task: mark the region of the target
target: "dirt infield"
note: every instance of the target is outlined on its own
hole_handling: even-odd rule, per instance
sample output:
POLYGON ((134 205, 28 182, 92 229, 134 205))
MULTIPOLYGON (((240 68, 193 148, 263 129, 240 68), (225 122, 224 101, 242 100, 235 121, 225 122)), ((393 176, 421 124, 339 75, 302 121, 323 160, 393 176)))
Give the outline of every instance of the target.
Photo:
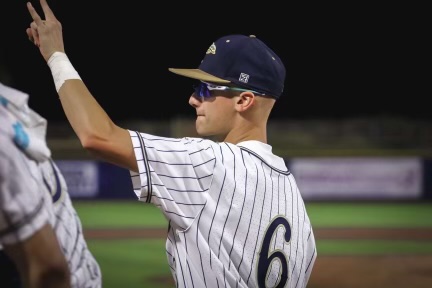
MULTIPOLYGON (((396 288, 432 288, 432 254, 426 255, 383 255, 361 256, 357 255, 349 256, 330 256, 326 255, 318 256, 316 264, 309 283, 308 288, 358 288, 362 287, 373 288, 385 288, 389 287, 396 288)), ((316 240, 333 239, 339 239, 343 240, 356 239, 408 240, 423 241, 432 241, 432 229, 359 229, 328 228, 324 229, 315 229, 316 240)), ((165 238, 167 229, 94 229, 95 230, 85 230, 85 234, 88 239, 120 239, 143 238, 165 238)), ((167 287, 174 287, 174 282, 170 279, 152 279, 160 283, 167 283, 167 287)))
POLYGON ((432 288, 432 256, 397 255, 385 256, 379 256, 324 256, 318 257, 308 288, 343 288, 347 287, 358 288, 385 288, 389 287, 398 288, 432 288))

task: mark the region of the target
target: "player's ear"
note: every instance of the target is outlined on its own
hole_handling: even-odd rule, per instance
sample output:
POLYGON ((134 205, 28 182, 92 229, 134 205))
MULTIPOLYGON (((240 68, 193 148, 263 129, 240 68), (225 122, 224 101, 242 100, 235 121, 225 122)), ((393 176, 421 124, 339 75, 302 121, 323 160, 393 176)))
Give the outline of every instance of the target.
POLYGON ((236 99, 236 110, 239 112, 243 112, 251 108, 255 102, 255 96, 252 92, 246 91, 244 92, 242 92, 236 99))

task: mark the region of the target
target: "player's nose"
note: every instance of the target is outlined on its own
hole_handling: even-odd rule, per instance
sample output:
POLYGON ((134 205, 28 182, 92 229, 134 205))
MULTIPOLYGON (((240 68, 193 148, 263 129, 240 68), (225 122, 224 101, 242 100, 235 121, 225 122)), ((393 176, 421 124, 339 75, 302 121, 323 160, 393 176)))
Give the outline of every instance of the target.
POLYGON ((189 103, 192 107, 196 108, 197 107, 201 104, 201 98, 194 93, 192 93, 189 99, 189 103))

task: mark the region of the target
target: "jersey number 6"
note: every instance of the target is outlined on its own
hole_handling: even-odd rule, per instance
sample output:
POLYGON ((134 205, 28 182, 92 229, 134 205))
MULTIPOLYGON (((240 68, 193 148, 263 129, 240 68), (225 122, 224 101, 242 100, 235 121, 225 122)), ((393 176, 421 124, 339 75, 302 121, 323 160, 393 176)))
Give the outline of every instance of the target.
POLYGON ((272 253, 270 250, 270 245, 272 241, 273 237, 279 226, 283 226, 284 229, 285 227, 284 240, 289 243, 291 236, 291 229, 287 219, 281 216, 277 216, 279 217, 274 218, 268 227, 261 246, 261 250, 259 254, 257 274, 258 286, 263 288, 267 287, 266 284, 266 280, 270 267, 271 269, 272 262, 278 259, 281 265, 279 277, 277 283, 276 288, 280 287, 284 287, 288 279, 288 265, 286 257, 284 253, 280 250, 274 250, 272 253))

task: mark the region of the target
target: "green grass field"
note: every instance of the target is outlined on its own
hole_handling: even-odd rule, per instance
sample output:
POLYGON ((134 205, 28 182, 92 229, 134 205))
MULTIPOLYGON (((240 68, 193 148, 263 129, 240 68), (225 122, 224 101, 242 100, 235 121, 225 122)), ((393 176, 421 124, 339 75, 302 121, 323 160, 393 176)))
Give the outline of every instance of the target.
MULTIPOLYGON (((103 277, 103 288, 110 288, 125 287, 129 288, 148 287, 171 287, 166 283, 158 283, 158 278, 167 276, 171 277, 165 254, 165 239, 157 240, 152 239, 134 240, 129 239, 119 240, 100 240, 88 239, 88 244, 101 266, 103 277)), ((351 227, 364 228, 432 228, 432 203, 376 203, 305 203, 314 228, 341 228, 351 227)), ((154 206, 136 201, 132 202, 113 202, 73 201, 85 229, 106 228, 126 228, 155 227, 166 228, 167 222, 163 215, 154 206)), ((405 254, 432 254, 432 241, 390 240, 317 240, 317 247, 320 255, 354 255, 405 254)))

